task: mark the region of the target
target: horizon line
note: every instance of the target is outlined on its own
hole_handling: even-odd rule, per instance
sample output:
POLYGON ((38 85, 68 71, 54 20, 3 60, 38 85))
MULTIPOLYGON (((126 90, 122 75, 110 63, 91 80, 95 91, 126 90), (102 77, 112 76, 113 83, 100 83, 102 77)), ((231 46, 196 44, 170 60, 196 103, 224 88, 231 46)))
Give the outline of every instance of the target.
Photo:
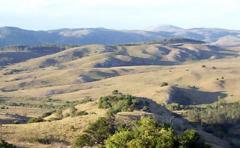
POLYGON ((175 25, 159 25, 147 27, 144 28, 146 29, 125 29, 115 28, 99 26, 100 27, 62 27, 50 29, 36 29, 24 27, 17 26, 3 25, 5 26, 0 26, 0 28, 15 28, 23 30, 34 31, 53 31, 67 29, 71 30, 78 29, 106 29, 110 30, 127 31, 154 31, 154 28, 163 27, 173 27, 185 30, 198 29, 214 29, 227 30, 240 31, 240 29, 235 29, 220 27, 200 27, 202 26, 194 27, 182 27, 175 25), (150 29, 151 27, 153 29, 150 29), (148 27, 149 29, 147 29, 148 27))

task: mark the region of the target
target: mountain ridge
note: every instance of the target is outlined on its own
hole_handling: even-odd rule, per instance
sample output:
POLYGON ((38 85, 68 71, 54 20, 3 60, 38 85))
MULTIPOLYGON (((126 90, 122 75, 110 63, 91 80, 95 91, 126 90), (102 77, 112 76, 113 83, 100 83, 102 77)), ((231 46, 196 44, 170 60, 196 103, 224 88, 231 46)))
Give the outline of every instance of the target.
POLYGON ((71 45, 78 44, 76 45, 95 44, 99 44, 112 45, 128 43, 143 42, 154 40, 166 39, 167 38, 180 37, 209 42, 213 42, 218 40, 223 37, 227 36, 240 37, 240 30, 232 30, 216 28, 195 28, 187 29, 181 28, 174 26, 164 26, 159 30, 123 30, 109 29, 101 27, 102 28, 66 28, 50 30, 31 30, 14 27, 6 26, 8 27, 0 27, 0 47, 8 46, 13 45, 37 45, 48 44, 52 45, 56 44, 65 45, 71 45))

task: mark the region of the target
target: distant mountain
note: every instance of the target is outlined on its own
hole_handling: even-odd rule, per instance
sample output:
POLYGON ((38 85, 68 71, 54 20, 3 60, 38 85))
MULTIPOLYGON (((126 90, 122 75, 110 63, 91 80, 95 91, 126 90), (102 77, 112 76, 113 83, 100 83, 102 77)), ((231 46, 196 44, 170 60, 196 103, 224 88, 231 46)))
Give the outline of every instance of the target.
POLYGON ((180 31, 185 29, 176 26, 170 25, 160 25, 162 26, 158 26, 148 27, 146 30, 154 32, 164 31, 169 32, 175 32, 180 31))
POLYGON ((38 31, 24 30, 19 28, 9 27, 2 27, 4 28, 0 28, 0 46, 19 45, 31 45, 54 44, 70 45, 83 44, 116 44, 136 42, 146 41, 154 39, 153 38, 151 34, 151 36, 145 35, 147 34, 131 31, 123 31, 113 30, 101 28, 93 28, 71 29, 64 29, 45 31, 38 31))
POLYGON ((234 30, 218 29, 206 28, 202 28, 184 29, 179 27, 168 25, 170 26, 162 26, 151 28, 144 30, 117 30, 102 28, 91 28, 69 29, 63 29, 43 31, 39 31, 25 30, 20 28, 12 27, 4 27, 0 28, 0 46, 21 45, 40 45, 47 44, 54 45, 58 44, 63 45, 72 45, 95 44, 103 44, 107 45, 120 44, 130 43, 143 42, 155 40, 158 40, 175 37, 186 38, 205 41, 210 42, 214 42, 223 37, 227 36, 240 37, 240 31, 234 30))

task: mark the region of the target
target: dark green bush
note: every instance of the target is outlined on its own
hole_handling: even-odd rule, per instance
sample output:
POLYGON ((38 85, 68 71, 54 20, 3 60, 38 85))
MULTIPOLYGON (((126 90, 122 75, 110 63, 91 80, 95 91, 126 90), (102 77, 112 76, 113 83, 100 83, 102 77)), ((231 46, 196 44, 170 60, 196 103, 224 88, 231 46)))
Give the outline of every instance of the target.
POLYGON ((108 109, 109 109, 108 112, 109 115, 112 115, 122 111, 133 111, 134 109, 138 110, 143 109, 146 111, 149 111, 149 103, 142 98, 135 97, 130 95, 126 95, 121 93, 117 91, 113 91, 113 94, 109 96, 101 97, 99 100, 99 108, 108 109))
POLYGON ((84 111, 80 111, 76 113, 76 116, 79 116, 88 115, 88 112, 84 111))
POLYGON ((237 103, 227 103, 224 101, 219 101, 214 104, 201 107, 202 106, 198 107, 197 106, 187 112, 187 115, 189 119, 193 121, 198 122, 209 124, 233 124, 240 123, 240 103, 236 102, 237 103))
POLYGON ((170 103, 172 104, 167 104, 166 107, 168 109, 171 111, 181 110, 184 109, 184 106, 177 103, 170 103))
POLYGON ((45 121, 43 119, 39 117, 40 118, 30 117, 32 118, 28 119, 28 123, 32 123, 41 122, 45 121))
POLYGON ((78 137, 77 138, 74 143, 74 147, 79 148, 81 148, 85 146, 89 146, 94 145, 93 139, 92 141, 91 138, 89 135, 85 134, 84 134, 78 137))
POLYGON ((12 144, 10 144, 5 141, 0 139, 0 148, 16 148, 16 146, 12 144))
POLYGON ((78 102, 80 103, 78 104, 84 104, 90 102, 92 102, 94 100, 90 97, 86 97, 78 102))
POLYGON ((116 128, 115 130, 114 123, 114 119, 112 118, 107 118, 101 117, 103 118, 99 118, 95 123, 90 124, 88 128, 84 131, 82 135, 81 135, 75 140, 74 147, 92 146, 95 145, 102 145, 105 139, 106 139, 115 132, 116 128))
POLYGON ((51 111, 49 112, 42 113, 44 114, 40 117, 43 118, 44 118, 51 115, 53 112, 54 111, 51 111))
POLYGON ((167 148, 204 148, 208 147, 204 142, 202 138, 199 136, 195 130, 187 130, 178 136, 170 126, 163 126, 157 123, 154 119, 147 117, 143 118, 137 122, 132 124, 129 126, 119 125, 115 125, 114 118, 110 117, 111 118, 100 118, 94 123, 90 124, 90 126, 75 140, 74 147, 95 146, 111 148, 120 147, 147 147, 154 148, 152 147, 167 148))
POLYGON ((26 139, 25 140, 31 143, 33 143, 37 142, 43 144, 47 144, 45 145, 49 144, 56 143, 56 142, 63 143, 68 143, 66 141, 59 139, 51 135, 47 135, 45 136, 37 137, 33 137, 26 139))
POLYGON ((5 106, 1 106, 0 109, 7 109, 9 108, 5 106))
POLYGON ((168 83, 166 82, 162 82, 161 87, 168 86, 168 83))
POLYGON ((154 119, 150 118, 143 118, 135 124, 132 128, 128 129, 124 129, 115 133, 115 134, 109 137, 108 138, 105 142, 106 146, 106 148, 121 147, 146 147, 155 148, 153 147, 162 148, 203 148, 208 147, 196 132, 196 131, 192 130, 188 130, 186 131, 182 134, 178 136, 177 135, 172 128, 160 126, 154 119))
POLYGON ((204 145, 204 141, 196 131, 192 129, 189 129, 187 130, 182 134, 179 136, 178 137, 178 142, 180 146, 180 147, 189 148, 201 148, 208 147, 205 143, 204 145))
POLYGON ((235 129, 238 129, 238 125, 240 124, 240 102, 228 103, 223 100, 220 100, 215 103, 210 105, 198 106, 192 107, 186 114, 187 118, 194 123, 199 125, 207 132, 211 133, 216 136, 224 139, 228 141, 235 147, 240 147, 239 143, 234 140, 233 136, 234 134, 234 137, 239 137, 240 135, 239 133, 235 132, 235 129))
POLYGON ((75 106, 71 105, 73 106, 70 106, 69 111, 70 116, 73 117, 76 115, 77 109, 76 110, 75 106))

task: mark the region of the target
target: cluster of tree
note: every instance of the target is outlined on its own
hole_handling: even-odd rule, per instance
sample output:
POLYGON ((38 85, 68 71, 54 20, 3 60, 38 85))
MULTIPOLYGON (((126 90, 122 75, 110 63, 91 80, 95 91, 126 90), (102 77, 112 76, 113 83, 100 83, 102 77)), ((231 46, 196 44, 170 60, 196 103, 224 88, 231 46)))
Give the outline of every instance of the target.
POLYGON ((227 103, 224 101, 219 101, 211 105, 208 105, 204 107, 200 106, 201 107, 195 107, 188 111, 187 115, 190 120, 192 121, 209 124, 234 124, 239 123, 240 119, 240 103, 236 102, 237 103, 227 103))
POLYGON ((96 122, 90 124, 86 130, 78 137, 76 139, 74 143, 74 147, 95 146, 111 148, 118 147, 154 147, 164 147, 173 148, 177 147, 181 148, 199 147, 203 148, 209 146, 204 143, 204 141, 198 134, 195 130, 190 129, 185 131, 180 134, 176 134, 176 131, 168 125, 163 125, 159 124, 152 118, 148 117, 144 117, 138 121, 134 121, 131 123, 125 123, 117 122, 115 118, 115 114, 122 111, 145 110, 149 110, 149 103, 145 99, 123 94, 116 90, 112 92, 112 95, 107 96, 99 98, 99 108, 108 109, 108 116, 99 118, 96 122))
POLYGON ((116 90, 111 93, 113 94, 108 96, 102 97, 100 98, 99 103, 99 108, 106 109, 108 109, 108 114, 111 115, 115 114, 119 112, 126 111, 141 110, 141 109, 145 111, 149 111, 149 103, 145 100, 144 99, 129 95, 127 95, 123 94, 116 90))
POLYGON ((240 137, 240 133, 235 131, 239 130, 240 116, 240 103, 237 102, 233 103, 227 103, 224 101, 218 101, 218 102, 211 105, 208 105, 204 107, 201 106, 192 108, 192 109, 187 112, 187 116, 191 121, 195 122, 200 125, 201 125, 204 130, 228 141, 234 147, 240 147, 238 140, 233 140, 235 139, 239 139, 240 137))
POLYGON ((160 147, 175 148, 195 148, 193 147, 201 148, 210 147, 204 143, 204 141, 198 134, 195 130, 190 129, 183 132, 182 134, 178 135, 175 132, 171 127, 167 126, 162 126, 153 119, 148 117, 145 117, 129 126, 119 125, 118 126, 114 124, 114 118, 100 118, 94 123, 89 126, 87 130, 84 131, 84 134, 77 138, 74 146, 77 147, 92 146, 96 146, 96 145, 108 148, 123 147, 128 147, 133 148, 137 147, 142 148, 147 147, 152 148, 157 147, 162 148, 160 147))

